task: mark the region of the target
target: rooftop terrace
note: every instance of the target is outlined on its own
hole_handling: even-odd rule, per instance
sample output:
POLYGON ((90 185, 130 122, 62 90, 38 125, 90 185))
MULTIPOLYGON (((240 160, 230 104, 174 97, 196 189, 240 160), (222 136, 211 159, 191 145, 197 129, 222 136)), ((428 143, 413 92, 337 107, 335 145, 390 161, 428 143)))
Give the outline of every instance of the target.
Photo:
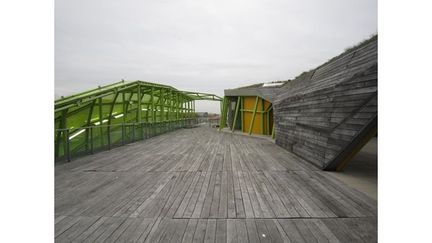
POLYGON ((366 195, 350 187, 314 166, 266 139, 234 135, 206 127, 198 127, 191 129, 182 129, 100 153, 80 158, 69 163, 58 164, 55 168, 55 237, 58 242, 82 241, 175 242, 327 242, 377 242, 377 202, 366 195))

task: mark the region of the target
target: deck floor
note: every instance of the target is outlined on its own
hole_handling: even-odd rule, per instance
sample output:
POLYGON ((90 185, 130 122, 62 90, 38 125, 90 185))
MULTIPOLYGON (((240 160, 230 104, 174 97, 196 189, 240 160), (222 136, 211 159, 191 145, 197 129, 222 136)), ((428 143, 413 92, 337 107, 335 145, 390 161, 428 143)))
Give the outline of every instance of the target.
POLYGON ((137 242, 323 242, 377 242, 377 205, 376 201, 342 183, 330 175, 321 171, 266 139, 234 135, 217 131, 206 126, 192 129, 183 129, 146 140, 75 160, 55 167, 55 236, 57 242, 92 242, 96 241, 137 242))

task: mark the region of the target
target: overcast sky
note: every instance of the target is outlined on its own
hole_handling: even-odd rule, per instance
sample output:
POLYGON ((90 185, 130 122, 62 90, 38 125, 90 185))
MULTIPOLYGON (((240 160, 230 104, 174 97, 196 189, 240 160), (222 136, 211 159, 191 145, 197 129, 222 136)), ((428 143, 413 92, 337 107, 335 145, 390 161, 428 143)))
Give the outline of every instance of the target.
MULTIPOLYGON (((317 66, 351 46, 377 32, 377 0, 264 0, 229 0, 156 0, 152 1, 144 0, 55 0, 55 96, 67 95, 115 82, 124 79, 128 81, 141 80, 170 85, 182 90, 214 93, 223 97, 223 90, 260 82, 289 79, 317 66)), ((197 102, 197 111, 219 112, 218 102, 197 102)))

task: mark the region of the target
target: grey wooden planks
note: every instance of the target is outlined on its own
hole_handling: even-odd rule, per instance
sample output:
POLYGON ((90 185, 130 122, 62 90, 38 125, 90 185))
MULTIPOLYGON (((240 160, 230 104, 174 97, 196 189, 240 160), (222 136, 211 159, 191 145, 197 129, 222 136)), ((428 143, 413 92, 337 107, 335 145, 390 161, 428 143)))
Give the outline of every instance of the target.
POLYGON ((57 242, 88 242, 97 241, 120 242, 263 242, 304 242, 315 241, 344 242, 348 240, 355 242, 373 242, 377 239, 376 202, 363 194, 348 187, 336 179, 309 166, 307 162, 263 139, 221 133, 205 127, 176 131, 153 140, 133 144, 102 153, 67 164, 56 166, 55 197, 55 236, 57 242))

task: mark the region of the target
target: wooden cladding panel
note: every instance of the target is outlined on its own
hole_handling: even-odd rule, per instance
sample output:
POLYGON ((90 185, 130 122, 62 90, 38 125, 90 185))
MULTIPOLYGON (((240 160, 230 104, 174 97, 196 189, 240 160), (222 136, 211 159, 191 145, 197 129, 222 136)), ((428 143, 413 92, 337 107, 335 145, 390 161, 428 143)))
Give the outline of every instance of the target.
POLYGON ((357 47, 353 48, 313 70, 307 72, 282 87, 274 103, 276 131, 276 143, 281 146, 323 169, 328 167, 337 168, 337 161, 347 161, 340 156, 359 149, 355 144, 359 137, 363 137, 364 130, 371 131, 375 130, 370 126, 376 126, 377 114, 377 38, 374 37, 357 47))

